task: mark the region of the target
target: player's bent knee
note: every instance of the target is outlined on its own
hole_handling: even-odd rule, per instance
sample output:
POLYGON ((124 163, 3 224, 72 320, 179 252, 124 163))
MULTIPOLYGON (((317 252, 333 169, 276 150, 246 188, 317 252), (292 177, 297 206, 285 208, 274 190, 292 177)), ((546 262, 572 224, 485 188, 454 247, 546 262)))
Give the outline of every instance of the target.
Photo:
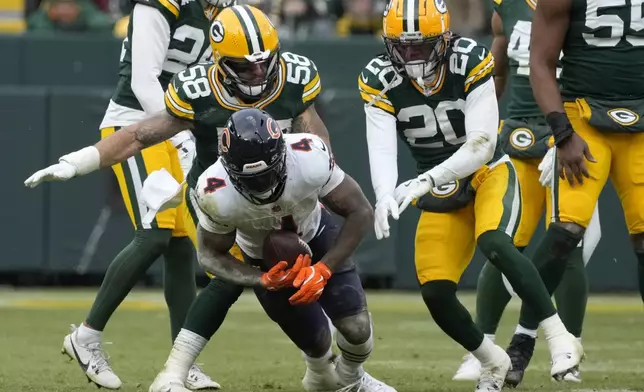
POLYGON ((513 240, 508 234, 503 231, 499 230, 489 230, 479 235, 477 240, 477 244, 480 249, 488 259, 493 258, 493 253, 501 246, 505 246, 509 245, 514 246, 513 240))
POLYGON ((172 235, 172 230, 168 229, 136 229, 133 241, 139 249, 140 248, 145 249, 145 251, 154 252, 164 252, 169 245, 172 235))
POLYGON ((371 322, 369 314, 367 311, 363 311, 355 315, 345 317, 339 320, 334 320, 334 326, 350 344, 357 345, 365 342, 371 337, 371 322))
POLYGON ((573 235, 582 237, 586 229, 582 226, 576 223, 572 222, 554 222, 550 224, 549 228, 551 228, 555 227, 568 232, 573 235))
POLYGON ((445 309, 446 304, 451 304, 456 296, 457 284, 454 282, 446 280, 436 280, 425 283, 421 287, 421 291, 422 297, 427 307, 432 314, 436 312, 449 311, 449 309, 445 309))

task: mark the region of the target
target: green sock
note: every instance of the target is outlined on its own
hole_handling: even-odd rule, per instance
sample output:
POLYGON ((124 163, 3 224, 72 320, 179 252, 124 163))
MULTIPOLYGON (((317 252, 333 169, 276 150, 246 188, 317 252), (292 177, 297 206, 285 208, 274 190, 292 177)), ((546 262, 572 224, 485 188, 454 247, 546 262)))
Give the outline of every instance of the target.
POLYGON ((524 303, 530 304, 540 321, 555 314, 556 310, 552 302, 549 294, 539 276, 539 273, 531 261, 516 248, 513 243, 512 238, 503 232, 494 230, 486 232, 479 236, 478 245, 481 250, 488 258, 489 262, 499 269, 507 278, 514 290, 524 303))
POLYGON ((423 299, 433 318, 437 325, 448 335, 468 351, 474 351, 480 346, 483 341, 483 334, 474 323, 469 313, 466 309, 458 300, 456 296, 457 285, 453 282, 445 280, 438 280, 425 283, 421 287, 421 292, 423 299))
POLYGON ((638 268, 639 284, 639 288, 642 300, 643 302, 644 300, 644 252, 636 252, 636 254, 638 261, 638 268))
POLYGON ((244 288, 224 281, 215 277, 209 283, 199 294, 190 308, 184 324, 184 328, 191 331, 208 340, 212 337, 222 324, 230 307, 234 304, 241 294, 244 288))
POLYGON ((144 275, 149 268, 164 252, 171 238, 171 230, 165 229, 148 229, 144 230, 136 230, 133 241, 122 250, 111 263, 107 271, 95 300, 85 321, 92 329, 103 331, 112 314, 135 285, 144 275))
MULTIPOLYGON (((546 232, 544 237, 535 251, 533 258, 534 263, 539 271, 542 281, 548 291, 549 295, 553 294, 561 281, 566 267, 567 261, 581 239, 582 235, 575 234, 555 224, 551 224, 546 232)), ((540 321, 544 318, 533 310, 531 304, 524 301, 521 308, 521 312, 519 324, 528 329, 536 330, 540 321)))
POLYGON ((572 253, 566 265, 566 268, 561 282, 554 294, 558 312, 567 330, 577 337, 581 337, 587 302, 588 294, 588 282, 585 268, 582 256, 582 247, 577 247, 572 253))
POLYGON ((189 309, 196 296, 196 291, 195 274, 193 266, 193 246, 191 240, 187 237, 173 237, 170 241, 169 245, 164 255, 165 262, 164 269, 164 293, 170 316, 171 332, 172 340, 174 340, 180 331, 185 321, 189 309))
MULTIPOLYGON (((503 282, 502 276, 501 272, 488 261, 486 261, 479 275, 477 285, 476 309, 475 324, 487 335, 494 335, 496 332, 504 311, 511 298, 511 294, 507 290, 503 282)), ((525 248, 518 248, 522 253, 525 248)))

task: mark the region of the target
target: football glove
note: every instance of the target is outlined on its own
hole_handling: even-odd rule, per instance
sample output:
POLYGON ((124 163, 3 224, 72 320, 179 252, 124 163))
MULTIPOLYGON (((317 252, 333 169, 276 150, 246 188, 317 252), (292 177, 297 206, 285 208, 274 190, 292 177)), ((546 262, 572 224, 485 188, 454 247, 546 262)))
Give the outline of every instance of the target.
POLYGON ((26 187, 33 188, 45 181, 65 181, 77 176, 85 175, 100 168, 100 153, 94 146, 90 146, 63 156, 59 159, 59 163, 52 165, 33 174, 24 182, 26 187))
POLYGON ((434 181, 427 173, 423 173, 416 178, 402 183, 397 187, 394 193, 394 197, 399 205, 398 212, 400 214, 408 207, 411 202, 421 197, 430 191, 434 186, 434 181))
POLYGON ((554 174, 555 163, 554 151, 556 147, 551 147, 547 152, 542 160, 538 166, 538 168, 541 172, 539 180, 543 187, 551 187, 554 174))
POLYGON ((289 264, 285 261, 281 261, 274 266, 267 272, 261 276, 261 283, 263 287, 270 291, 274 291, 293 286, 294 281, 303 268, 309 268, 311 263, 311 259, 309 255, 300 255, 291 269, 287 269, 289 264))
POLYGON ((392 195, 387 195, 381 199, 376 203, 374 225, 376 237, 379 240, 383 238, 388 238, 390 234, 390 227, 388 222, 388 218, 390 214, 395 220, 399 220, 398 204, 392 195))
POLYGON ((186 179, 191 169, 194 159, 196 155, 196 149, 195 142, 191 139, 186 139, 180 144, 176 146, 178 152, 180 165, 184 175, 184 179, 186 179))
POLYGON ((76 175, 76 168, 72 165, 63 161, 38 171, 30 176, 24 183, 28 188, 33 188, 45 181, 65 181, 71 179, 76 175))
POLYGON ((325 287, 332 274, 331 270, 322 262, 319 262, 311 266, 301 269, 292 285, 295 287, 300 289, 288 299, 292 305, 303 305, 312 303, 318 300, 322 294, 325 287))

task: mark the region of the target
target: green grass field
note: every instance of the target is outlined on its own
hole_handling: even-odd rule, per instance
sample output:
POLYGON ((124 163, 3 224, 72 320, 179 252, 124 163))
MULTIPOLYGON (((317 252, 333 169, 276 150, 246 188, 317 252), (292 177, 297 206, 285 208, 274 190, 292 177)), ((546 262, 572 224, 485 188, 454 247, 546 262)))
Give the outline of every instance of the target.
MULTIPOLYGON (((0 391, 15 392, 23 391, 50 392, 94 391, 97 387, 88 383, 77 365, 59 353, 69 324, 81 322, 94 297, 95 291, 27 290, 0 290, 0 391)), ((431 391, 473 391, 474 384, 450 381, 464 352, 435 326, 417 293, 369 292, 368 298, 375 325, 375 350, 366 367, 374 376, 386 381, 400 392, 431 391)), ((644 314, 639 296, 595 296, 590 299, 584 337, 587 360, 582 366, 584 383, 572 385, 550 382, 547 351, 543 339, 539 339, 536 357, 520 391, 571 391, 644 390, 644 314)), ((302 391, 300 383, 304 368, 299 352, 266 317, 252 295, 246 293, 232 309, 220 332, 216 335, 198 361, 211 376, 222 384, 225 391, 243 392, 260 391, 302 391)), ((123 391, 145 391, 164 362, 170 349, 169 326, 162 293, 158 291, 137 291, 131 294, 112 319, 105 333, 105 340, 114 342, 107 346, 114 369, 124 382, 123 391)), ((497 339, 504 345, 508 340, 517 317, 517 302, 512 302, 497 339)), ((463 301, 473 311, 473 294, 461 294, 463 301)))

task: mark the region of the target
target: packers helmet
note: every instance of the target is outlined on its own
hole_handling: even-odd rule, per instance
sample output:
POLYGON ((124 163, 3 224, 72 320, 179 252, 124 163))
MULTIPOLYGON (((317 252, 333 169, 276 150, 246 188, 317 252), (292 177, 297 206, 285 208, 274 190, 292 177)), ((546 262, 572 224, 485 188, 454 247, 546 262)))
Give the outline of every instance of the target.
POLYGON ((245 101, 254 101, 260 99, 271 91, 269 87, 274 86, 279 70, 279 41, 277 31, 266 15, 257 8, 245 5, 235 5, 221 11, 212 23, 210 31, 210 39, 214 58, 223 77, 223 83, 232 94, 245 101))
POLYGON ((450 16, 444 0, 390 0, 384 12, 383 21, 383 37, 388 57, 399 72, 413 79, 423 79, 427 82, 433 79, 446 59, 447 49, 450 43, 452 35, 450 28, 450 16))

